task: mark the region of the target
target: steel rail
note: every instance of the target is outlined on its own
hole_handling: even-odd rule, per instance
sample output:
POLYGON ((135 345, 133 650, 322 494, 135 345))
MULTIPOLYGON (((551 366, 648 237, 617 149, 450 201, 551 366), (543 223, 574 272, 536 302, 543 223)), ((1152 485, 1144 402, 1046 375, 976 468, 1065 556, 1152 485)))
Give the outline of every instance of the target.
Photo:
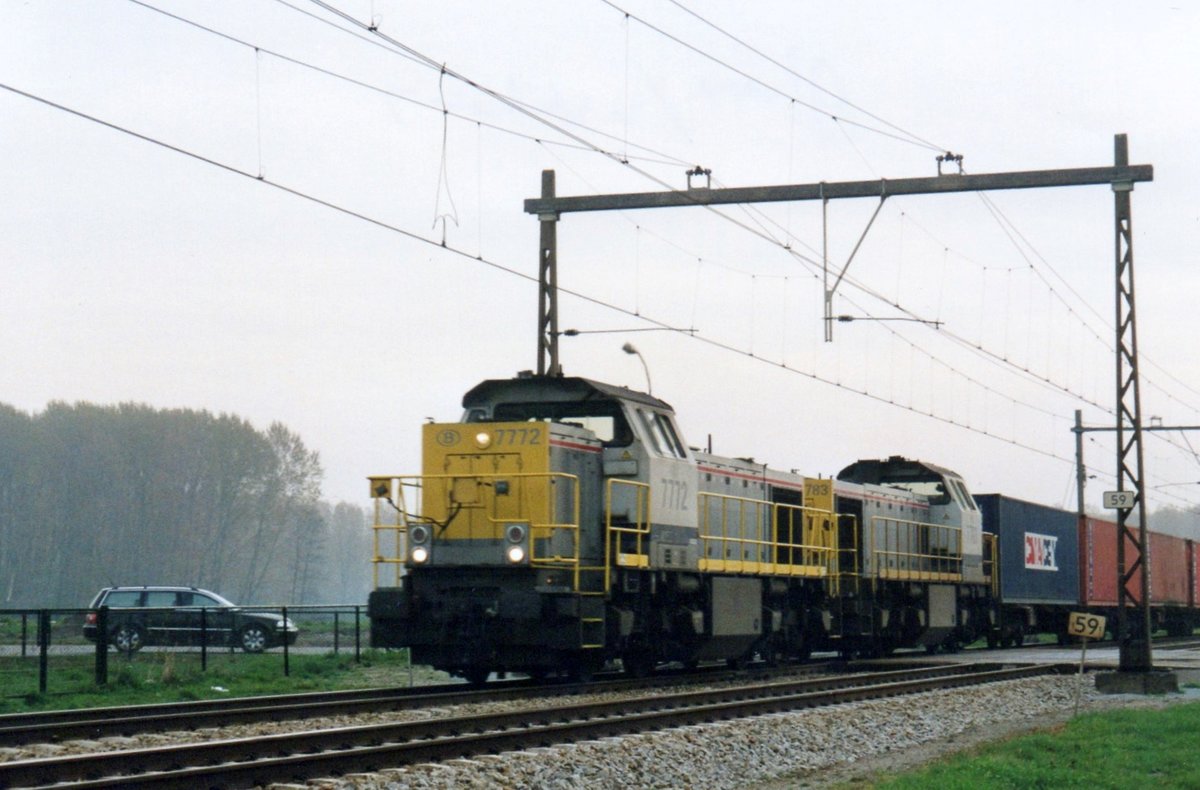
POLYGON ((457 758, 748 716, 1069 671, 1069 664, 1003 668, 959 665, 754 685, 595 703, 529 708, 518 711, 344 728, 155 748, 0 763, 0 787, 38 787, 71 782, 77 787, 243 787, 457 758))
MULTIPOLYGON (((84 738, 94 739, 108 736, 195 729, 207 727, 341 715, 532 698, 557 697, 704 682, 715 682, 746 677, 723 670, 686 673, 669 673, 639 680, 621 679, 595 681, 589 684, 569 683, 538 684, 521 680, 495 682, 482 689, 459 683, 413 687, 379 688, 331 692, 320 692, 105 708, 62 710, 0 716, 0 743, 11 746, 84 738)), ((810 672, 826 669, 829 664, 809 664, 799 668, 810 672)))

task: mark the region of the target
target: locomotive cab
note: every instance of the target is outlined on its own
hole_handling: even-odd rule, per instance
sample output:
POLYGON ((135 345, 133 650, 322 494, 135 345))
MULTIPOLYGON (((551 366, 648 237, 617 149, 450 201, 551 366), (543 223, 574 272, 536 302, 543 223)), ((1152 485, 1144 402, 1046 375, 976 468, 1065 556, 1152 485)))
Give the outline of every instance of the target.
POLYGON ((860 460, 838 473, 838 512, 852 514, 859 524, 857 560, 864 586, 860 599, 842 604, 843 628, 872 643, 899 646, 923 644, 930 648, 969 642, 988 631, 993 616, 981 596, 984 584, 981 515, 978 507, 960 476, 948 469, 895 455, 883 460, 860 460))
MULTIPOLYGON (((694 499, 698 485, 694 459, 675 423, 672 406, 647 394, 582 378, 541 378, 524 375, 512 380, 486 381, 464 396, 464 422, 481 424, 505 421, 519 421, 577 427, 591 432, 600 443, 601 473, 581 480, 584 524, 607 523, 618 530, 616 564, 650 568, 696 569, 699 555, 694 499)), ((589 547, 600 550, 602 541, 592 540, 589 547)))
POLYGON ((923 462, 894 456, 884 460, 860 460, 838 473, 838 480, 859 485, 859 497, 872 502, 865 508, 870 517, 863 519, 864 527, 876 526, 863 535, 863 545, 882 556, 867 558, 866 565, 881 570, 894 567, 943 573, 949 578, 974 583, 982 582, 982 523, 979 509, 961 477, 951 470, 923 462), (891 548, 890 543, 902 543, 905 551, 891 548), (951 559, 953 563, 937 562, 939 557, 951 559), (900 512, 910 513, 907 519, 899 517, 900 512), (888 518, 894 507, 897 517, 888 518))

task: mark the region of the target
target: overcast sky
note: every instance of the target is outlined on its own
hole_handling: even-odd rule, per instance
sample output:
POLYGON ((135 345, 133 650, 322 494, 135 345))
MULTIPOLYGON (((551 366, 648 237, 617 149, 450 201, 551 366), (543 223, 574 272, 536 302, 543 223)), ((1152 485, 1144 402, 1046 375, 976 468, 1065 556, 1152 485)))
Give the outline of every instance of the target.
MULTIPOLYGON (((281 420, 323 457, 326 498, 368 504, 366 475, 418 472, 420 423, 459 417, 461 393, 483 380, 537 366, 537 221, 521 210, 551 167, 562 195, 685 188, 690 166, 711 168, 714 187, 934 176, 940 151, 961 154, 968 173, 1112 165, 1114 134, 1128 133, 1132 163, 1154 165, 1155 179, 1134 190, 1133 217, 1143 417, 1172 425, 1200 425, 1196 249, 1200 249, 1200 6, 1183 2, 837 3, 638 0, 537 2, 404 2, 393 0, 72 3, 2 0, 0 13, 0 179, 6 196, 0 218, 0 401, 37 413, 50 401, 133 402, 234 413, 262 428, 281 420)), ((660 325, 697 330, 596 333, 561 339, 565 372, 638 388, 647 384, 640 362, 620 349, 633 341, 648 364, 655 394, 674 405, 689 443, 812 475, 832 475, 856 459, 904 454, 958 469, 972 488, 1073 507, 1074 409, 1089 426, 1114 424, 1114 242, 1112 190, 1102 187, 888 199, 880 210, 834 299, 835 314, 927 320, 837 323, 827 344, 822 325, 821 249, 842 268, 879 201, 831 201, 825 240, 819 203, 566 215, 559 224, 559 284, 577 294, 560 299, 561 328, 626 331, 660 325)), ((1200 434, 1148 437, 1145 462, 1154 505, 1200 504, 1200 434)), ((1113 437, 1095 432, 1087 440, 1089 507, 1116 485, 1113 437)))

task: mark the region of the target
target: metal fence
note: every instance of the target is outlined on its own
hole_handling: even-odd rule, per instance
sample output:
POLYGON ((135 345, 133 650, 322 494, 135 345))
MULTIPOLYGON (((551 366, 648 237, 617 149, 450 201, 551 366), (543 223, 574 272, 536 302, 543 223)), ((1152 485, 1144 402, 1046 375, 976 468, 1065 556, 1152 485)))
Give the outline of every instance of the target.
POLYGON ((186 667, 206 672, 214 662, 235 660, 256 661, 287 676, 296 657, 314 655, 345 655, 358 662, 370 636, 365 604, 326 606, 242 606, 234 610, 204 608, 0 609, 0 688, 6 697, 74 691, 105 684, 133 666, 162 663, 166 672, 186 667))

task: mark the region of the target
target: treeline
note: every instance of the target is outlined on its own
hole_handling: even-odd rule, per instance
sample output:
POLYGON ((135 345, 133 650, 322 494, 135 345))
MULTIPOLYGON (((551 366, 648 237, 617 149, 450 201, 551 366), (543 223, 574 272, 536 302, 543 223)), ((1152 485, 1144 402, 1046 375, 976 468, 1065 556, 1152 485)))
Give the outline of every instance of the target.
POLYGON ((101 405, 52 403, 41 413, 32 415, 0 403, 0 607, 85 607, 99 588, 116 584, 181 584, 209 588, 239 603, 364 603, 369 588, 371 539, 365 512, 356 506, 321 502, 322 467, 317 453, 306 448, 301 438, 277 422, 263 432, 236 416, 184 409, 160 410, 141 404, 101 405))

